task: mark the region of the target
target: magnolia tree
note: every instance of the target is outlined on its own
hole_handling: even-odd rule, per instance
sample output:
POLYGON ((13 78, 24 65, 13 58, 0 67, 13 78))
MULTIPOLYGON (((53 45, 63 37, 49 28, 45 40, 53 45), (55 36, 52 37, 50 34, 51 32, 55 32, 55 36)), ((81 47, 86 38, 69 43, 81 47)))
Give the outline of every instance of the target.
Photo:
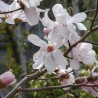
MULTIPOLYGON (((52 11, 54 15, 55 19, 56 20, 51 20, 48 15, 50 9, 46 9, 44 10, 37 7, 39 6, 41 1, 45 1, 43 0, 15 0, 9 5, 0 0, 0 14, 1 20, 0 19, 1 24, 4 21, 8 23, 9 24, 15 24, 21 22, 26 22, 30 25, 32 26, 38 24, 39 21, 43 24, 44 28, 43 30, 44 34, 44 40, 43 40, 36 35, 34 34, 30 34, 27 38, 31 43, 40 48, 33 56, 33 60, 34 64, 32 65, 33 69, 37 69, 38 71, 33 74, 28 75, 21 80, 12 91, 7 94, 4 98, 11 98, 17 93, 21 91, 36 91, 56 89, 61 89, 65 90, 65 91, 69 89, 69 87, 79 87, 85 91, 89 93, 94 97, 98 96, 97 95, 98 78, 98 74, 95 70, 98 66, 98 62, 96 58, 96 53, 93 49, 93 45, 90 43, 85 42, 85 39, 95 31, 98 30, 98 26, 93 27, 94 22, 96 18, 98 10, 98 2, 97 0, 97 5, 95 10, 95 14, 89 31, 88 32, 86 26, 82 23, 87 17, 86 13, 85 12, 81 12, 76 14, 72 16, 68 13, 66 8, 65 8, 60 4, 56 4, 52 7, 52 11), (23 88, 23 85, 28 82, 32 80, 36 79, 43 75, 43 74, 47 72, 47 74, 54 74, 61 84, 61 85, 57 86, 53 86, 38 88, 23 88), (82 65, 83 66, 84 66, 87 65, 92 66, 92 69, 88 69, 88 75, 83 77, 75 76, 74 72, 80 69, 82 65), (78 32, 76 32, 80 30, 80 32, 82 30, 85 32, 83 36, 80 36, 78 32), (45 14, 44 15, 43 17, 39 17, 41 12, 45 14), (60 48, 65 47, 63 51, 60 48)), ((14 75, 9 71, 0 75, 0 87, 1 89, 13 84, 16 80, 14 75)))

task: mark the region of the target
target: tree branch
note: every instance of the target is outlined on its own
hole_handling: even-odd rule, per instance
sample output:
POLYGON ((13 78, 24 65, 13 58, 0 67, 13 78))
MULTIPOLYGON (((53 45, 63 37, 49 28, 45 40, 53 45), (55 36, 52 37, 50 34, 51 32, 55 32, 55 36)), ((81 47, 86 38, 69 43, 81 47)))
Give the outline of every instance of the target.
POLYGON ((23 88, 19 90, 22 91, 29 92, 27 91, 31 92, 30 91, 36 92, 46 90, 59 89, 70 87, 79 87, 83 86, 92 87, 98 87, 98 85, 86 84, 71 84, 73 85, 60 86, 52 86, 40 88, 23 88))

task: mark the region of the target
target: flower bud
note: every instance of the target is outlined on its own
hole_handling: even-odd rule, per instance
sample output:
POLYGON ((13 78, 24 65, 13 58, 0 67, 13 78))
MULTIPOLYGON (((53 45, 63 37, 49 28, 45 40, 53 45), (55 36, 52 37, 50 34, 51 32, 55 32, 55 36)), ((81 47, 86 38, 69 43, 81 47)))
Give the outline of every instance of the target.
POLYGON ((46 28, 44 28, 43 31, 46 37, 47 35, 48 37, 48 35, 51 30, 50 30, 46 28))
POLYGON ((16 80, 14 74, 13 75, 11 71, 8 71, 0 75, 0 89, 4 88, 10 85, 11 85, 16 82, 16 80))

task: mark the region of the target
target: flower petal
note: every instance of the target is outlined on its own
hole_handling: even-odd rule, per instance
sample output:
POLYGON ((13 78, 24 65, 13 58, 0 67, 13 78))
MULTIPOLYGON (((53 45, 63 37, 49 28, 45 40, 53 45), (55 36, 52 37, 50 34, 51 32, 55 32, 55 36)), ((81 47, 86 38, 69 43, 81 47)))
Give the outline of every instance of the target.
POLYGON ((77 26, 79 30, 87 30, 87 29, 84 24, 80 23, 76 23, 77 26))
POLYGON ((28 37, 28 40, 35 45, 40 47, 47 46, 47 43, 41 39, 36 35, 32 34, 31 33, 28 37))
POLYGON ((86 19, 87 15, 83 12, 79 13, 78 13, 74 15, 74 16, 70 18, 70 22, 73 23, 77 23, 82 22, 86 19))
POLYGON ((51 52, 49 53, 45 56, 45 66, 47 70, 47 71, 50 75, 53 71, 54 73, 55 68, 56 70, 57 65, 55 63, 54 58, 52 53, 51 52))
POLYGON ((77 60, 73 59, 70 63, 70 67, 74 69, 75 70, 79 69, 80 65, 79 67, 79 62, 77 60))
POLYGON ((38 19, 39 21, 38 17, 38 13, 37 15, 36 8, 35 7, 31 7, 29 8, 25 8, 25 10, 24 10, 28 21, 29 25, 33 25, 31 26, 38 24, 38 19))
POLYGON ((53 57, 55 58, 53 58, 56 65, 64 65, 62 64, 68 65, 68 63, 65 57, 64 57, 62 52, 58 49, 52 52, 53 53, 53 57))

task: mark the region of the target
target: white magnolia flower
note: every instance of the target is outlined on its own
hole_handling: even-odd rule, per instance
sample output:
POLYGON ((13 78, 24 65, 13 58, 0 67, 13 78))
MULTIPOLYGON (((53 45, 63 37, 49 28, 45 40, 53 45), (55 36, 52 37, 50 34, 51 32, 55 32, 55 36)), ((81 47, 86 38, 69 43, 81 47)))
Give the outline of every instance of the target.
POLYGON ((63 64, 67 65, 68 63, 66 59, 64 58, 63 54, 58 48, 61 46, 58 42, 57 40, 57 43, 52 41, 53 42, 49 41, 47 42, 49 43, 47 43, 39 38, 39 37, 33 34, 32 34, 28 36, 28 40, 34 44, 35 45, 41 48, 40 49, 37 53, 35 53, 33 57, 33 61, 36 63, 33 64, 33 68, 35 69, 39 69, 42 68, 42 67, 44 64, 46 68, 48 72, 48 73, 52 73, 54 71, 58 65, 63 65, 63 64))
MULTIPOLYGON (((68 67, 70 68, 65 69, 61 68, 63 69, 60 69, 58 73, 59 73, 60 77, 60 81, 63 87, 64 86, 69 85, 75 83, 75 78, 72 71, 72 68, 68 67)), ((65 90, 69 89, 67 88, 69 87, 65 88, 63 89, 65 90)))
POLYGON ((70 63, 71 68, 75 69, 79 69, 79 62, 83 62, 84 64, 91 65, 95 63, 96 61, 96 56, 95 58, 96 54, 94 50, 92 50, 92 44, 88 43, 81 42, 83 43, 79 43, 76 47, 74 47, 72 51, 73 55, 73 59, 70 63))
POLYGON ((20 2, 24 5, 24 9, 23 9, 25 13, 27 20, 30 26, 31 25, 36 25, 38 23, 39 19, 39 15, 41 11, 44 11, 36 7, 40 5, 40 2, 43 0, 20 0, 20 2))
POLYGON ((86 14, 84 13, 79 13, 75 15, 72 17, 70 16, 66 10, 66 9, 63 8, 61 4, 55 4, 52 9, 53 13, 55 17, 55 20, 57 21, 51 21, 53 20, 49 19, 48 14, 48 12, 46 12, 44 17, 43 17, 41 21, 42 21, 42 24, 48 29, 46 30, 50 30, 49 34, 48 35, 47 39, 52 40, 52 38, 57 37, 55 38, 60 38, 62 42, 67 44, 65 44, 68 48, 68 39, 71 44, 79 39, 79 37, 76 31, 75 32, 76 28, 75 26, 77 25, 77 27, 81 30, 86 30, 86 28, 81 22, 85 20, 86 18, 86 14), (74 37, 71 36, 75 35, 74 36, 74 37))
MULTIPOLYGON (((60 24, 64 24, 62 25, 68 26, 68 27, 70 31, 70 27, 72 27, 73 24, 76 24, 79 29, 82 30, 86 30, 86 27, 80 22, 83 22, 86 18, 87 17, 85 13, 84 12, 78 13, 73 16, 70 16, 67 11, 66 8, 65 10, 61 4, 56 4, 54 5, 52 10, 56 19, 56 21, 60 24)), ((72 29, 73 28, 71 28, 71 29, 72 29)))

